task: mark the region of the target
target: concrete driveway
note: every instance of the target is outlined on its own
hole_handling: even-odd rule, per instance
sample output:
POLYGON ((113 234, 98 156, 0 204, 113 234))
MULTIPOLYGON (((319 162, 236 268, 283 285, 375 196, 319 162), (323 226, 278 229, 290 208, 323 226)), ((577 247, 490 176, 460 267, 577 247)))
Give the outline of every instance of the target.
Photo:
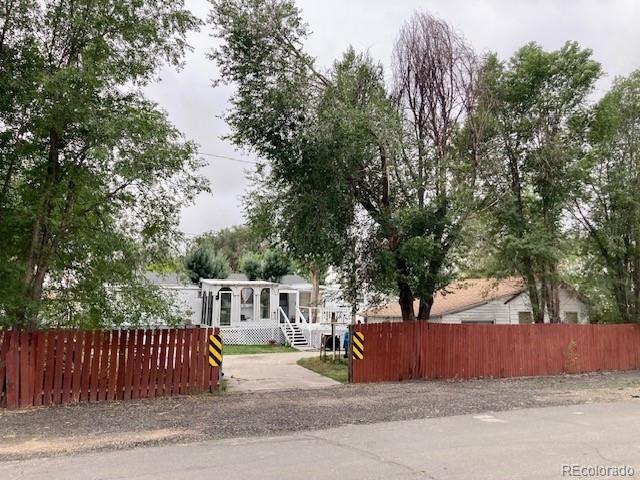
POLYGON ((311 389, 323 388, 340 385, 340 383, 311 371, 296 364, 297 360, 301 358, 320 355, 316 352, 292 352, 290 353, 258 354, 252 355, 229 355, 224 357, 223 369, 224 377, 227 382, 227 393, 237 393, 282 390, 311 389))

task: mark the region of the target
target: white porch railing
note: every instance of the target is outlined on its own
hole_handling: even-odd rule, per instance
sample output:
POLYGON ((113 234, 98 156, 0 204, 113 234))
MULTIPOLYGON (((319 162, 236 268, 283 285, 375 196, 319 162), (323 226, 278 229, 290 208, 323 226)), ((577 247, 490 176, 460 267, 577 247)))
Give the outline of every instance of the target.
POLYGON ((296 307, 296 319, 299 325, 300 330, 304 336, 306 341, 308 345, 312 345, 311 331, 309 327, 310 323, 310 319, 305 317, 299 307, 296 307))
POLYGON ((278 307, 279 313, 280 318, 284 320, 284 323, 280 323, 281 328, 284 334, 288 344, 293 344, 293 337, 294 331, 290 321, 287 315, 282 307, 278 307))
POLYGON ((304 315, 301 309, 305 307, 296 307, 296 321, 299 323, 310 323, 310 318, 304 315))
MULTIPOLYGON (((280 306, 279 309, 279 315, 285 322, 280 324, 282 331, 287 339, 287 343, 293 346, 309 346, 309 334, 305 335, 305 331, 300 324, 292 324, 290 321, 288 316, 280 306)), ((298 316, 297 311, 295 316, 298 316)))
POLYGON ((347 307, 318 307, 302 306, 297 309, 299 312, 299 317, 302 317, 306 321, 303 323, 312 323, 314 310, 315 311, 317 320, 315 323, 325 324, 329 324, 333 322, 344 325, 352 324, 351 308, 347 307))

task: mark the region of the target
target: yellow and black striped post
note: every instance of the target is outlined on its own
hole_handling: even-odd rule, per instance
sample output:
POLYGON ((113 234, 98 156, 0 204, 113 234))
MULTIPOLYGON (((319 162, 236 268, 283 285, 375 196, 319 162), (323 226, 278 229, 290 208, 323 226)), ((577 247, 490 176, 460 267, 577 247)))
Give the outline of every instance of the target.
POLYGON ((221 336, 219 334, 215 334, 209 336, 209 364, 213 367, 217 367, 221 366, 222 362, 222 351, 223 349, 221 336))
POLYGON ((364 360, 364 333, 360 332, 354 332, 353 336, 352 347, 352 358, 355 360, 364 360))

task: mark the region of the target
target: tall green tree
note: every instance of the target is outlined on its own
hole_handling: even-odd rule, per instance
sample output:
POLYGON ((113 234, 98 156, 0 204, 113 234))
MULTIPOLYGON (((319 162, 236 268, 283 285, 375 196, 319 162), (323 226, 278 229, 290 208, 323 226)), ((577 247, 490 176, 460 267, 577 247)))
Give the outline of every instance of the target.
POLYGON ((429 319, 435 293, 449 283, 452 273, 452 251, 459 242, 461 229, 483 202, 476 194, 477 175, 483 159, 479 147, 485 128, 484 119, 479 110, 479 74, 481 63, 472 49, 449 24, 426 13, 416 13, 401 29, 394 48, 392 93, 401 121, 399 149, 388 167, 394 207, 389 220, 393 228, 386 236, 393 262, 404 319, 429 319), (419 299, 419 310, 414 313, 413 298, 419 299))
POLYGON ((241 261, 243 256, 248 252, 257 251, 260 247, 262 239, 257 231, 249 226, 241 225, 222 229, 214 232, 208 232, 200 235, 194 239, 193 243, 198 246, 207 246, 226 258, 232 271, 237 272, 241 270, 241 261))
POLYGON ((494 198, 493 209, 487 217, 492 233, 498 274, 520 274, 526 283, 535 322, 543 323, 546 310, 551 322, 559 322, 559 296, 560 274, 558 266, 566 252, 563 222, 576 191, 579 174, 578 162, 584 142, 588 98, 600 73, 600 65, 591 58, 591 52, 570 41, 558 51, 547 52, 534 43, 522 47, 506 64, 490 58, 486 73, 494 116, 493 135, 489 140, 493 169, 487 169, 484 181, 494 198))
POLYGON ((589 247, 586 253, 591 259, 586 270, 595 282, 603 284, 617 311, 617 319, 626 322, 640 322, 640 200, 638 196, 640 189, 640 71, 635 71, 629 77, 616 79, 612 88, 595 107, 589 142, 591 146, 583 161, 584 175, 581 182, 580 196, 576 198, 573 205, 574 213, 586 235, 589 247))
MULTIPOLYGON (((177 229, 179 210, 206 187, 195 173, 201 164, 194 156, 195 148, 171 125, 164 112, 142 95, 140 88, 156 78, 159 67, 166 64, 180 67, 186 47, 186 32, 198 27, 199 21, 184 8, 182 1, 154 0, 54 0, 46 2, 18 0, 3 2, 0 23, 0 79, 3 86, 0 96, 0 176, 1 180, 0 201, 0 314, 5 324, 32 328, 39 324, 44 307, 59 305, 82 305, 87 312, 108 299, 116 285, 130 285, 127 298, 143 309, 145 302, 143 285, 143 265, 163 260, 178 242, 177 229)), ((109 321, 106 309, 104 321, 109 321)))
POLYGON ((249 252, 242 257, 240 263, 240 270, 247 276, 248 280, 253 281, 262 278, 262 259, 257 253, 249 252))
POLYGON ((185 256, 185 267, 187 274, 193 283, 198 283, 201 278, 208 279, 224 279, 228 277, 230 272, 229 262, 225 256, 216 251, 211 247, 207 245, 198 245, 185 256))
POLYGON ((363 268, 352 269, 355 251, 365 268, 369 285, 399 294, 404 319, 415 319, 414 298, 421 298, 417 318, 428 319, 434 293, 446 283, 449 251, 456 242, 461 224, 474 206, 473 187, 477 157, 469 143, 477 132, 470 120, 476 104, 475 84, 477 61, 472 51, 448 25, 427 15, 418 15, 404 28, 396 49, 396 82, 392 95, 386 89, 382 68, 365 55, 349 50, 327 75, 318 72, 313 59, 301 48, 308 31, 294 3, 286 0, 215 0, 212 19, 221 44, 213 54, 225 81, 238 85, 227 120, 232 128, 231 139, 237 144, 254 150, 269 163, 259 173, 258 187, 250 194, 249 217, 271 229, 275 238, 297 259, 313 268, 351 264, 345 271, 362 272, 363 268), (364 244, 354 249, 353 241, 364 244))
POLYGON ((338 175, 326 163, 327 148, 318 143, 315 128, 316 106, 328 79, 317 71, 313 58, 304 52, 302 45, 309 31, 293 1, 216 0, 212 2, 212 22, 216 36, 221 39, 221 45, 211 54, 221 70, 221 80, 237 87, 226 119, 232 129, 231 142, 255 152, 269 163, 255 173, 254 186, 245 198, 249 221, 274 247, 282 249, 298 263, 306 267, 315 286, 312 302, 317 304, 321 272, 338 257, 341 224, 350 220, 350 209, 336 202, 335 194, 340 190, 332 185, 338 175))
POLYGON ((473 52, 447 24, 426 14, 416 14, 402 29, 395 48, 393 89, 387 93, 382 68, 365 55, 358 55, 350 49, 335 66, 319 108, 318 129, 324 133, 321 144, 331 145, 330 156, 334 170, 340 172, 353 209, 351 227, 342 230, 344 236, 362 244, 354 249, 345 248, 344 259, 352 259, 356 251, 356 265, 345 265, 349 285, 358 283, 349 272, 358 271, 365 273, 365 282, 378 291, 398 295, 404 320, 428 320, 435 292, 447 284, 451 273, 451 251, 458 242, 461 227, 481 203, 473 195, 480 157, 477 148, 484 124, 476 111, 478 107, 477 78, 478 61, 473 52), (419 308, 414 310, 414 299, 419 299, 419 308))
POLYGON ((273 282, 280 282, 281 278, 286 275, 292 273, 293 269, 291 261, 285 252, 275 249, 270 249, 263 255, 261 266, 261 277, 265 280, 273 282))

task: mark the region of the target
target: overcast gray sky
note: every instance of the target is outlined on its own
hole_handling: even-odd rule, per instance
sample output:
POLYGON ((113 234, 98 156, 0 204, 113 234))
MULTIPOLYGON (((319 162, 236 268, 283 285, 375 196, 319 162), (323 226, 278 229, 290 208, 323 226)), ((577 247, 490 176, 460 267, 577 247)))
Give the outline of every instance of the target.
MULTIPOLYGON (((547 49, 558 49, 566 40, 574 40, 593 50, 595 59, 601 63, 606 75, 598 84, 598 95, 607 90, 615 76, 626 75, 640 66, 640 0, 298 0, 298 4, 313 33, 307 43, 308 51, 317 57, 319 66, 328 67, 350 44, 360 51, 368 50, 373 57, 388 66, 394 40, 401 25, 417 10, 425 10, 444 19, 462 33, 478 52, 494 51, 505 60, 518 48, 527 42, 536 41, 547 49)), ((241 159, 253 160, 220 138, 229 130, 220 116, 226 109, 231 91, 228 87, 211 87, 211 81, 219 75, 214 64, 205 57, 216 41, 210 35, 210 29, 206 27, 189 37, 194 51, 188 55, 186 67, 179 72, 168 70, 162 72, 162 81, 147 88, 147 94, 167 111, 172 121, 186 136, 200 144, 200 151, 241 159)), ((227 160, 205 157, 209 165, 200 172, 210 180, 213 193, 200 195, 195 205, 182 210, 181 228, 188 235, 244 223, 240 197, 247 186, 246 171, 251 165, 227 160)), ((206 0, 186 0, 187 7, 204 20, 210 6, 206 0)))

